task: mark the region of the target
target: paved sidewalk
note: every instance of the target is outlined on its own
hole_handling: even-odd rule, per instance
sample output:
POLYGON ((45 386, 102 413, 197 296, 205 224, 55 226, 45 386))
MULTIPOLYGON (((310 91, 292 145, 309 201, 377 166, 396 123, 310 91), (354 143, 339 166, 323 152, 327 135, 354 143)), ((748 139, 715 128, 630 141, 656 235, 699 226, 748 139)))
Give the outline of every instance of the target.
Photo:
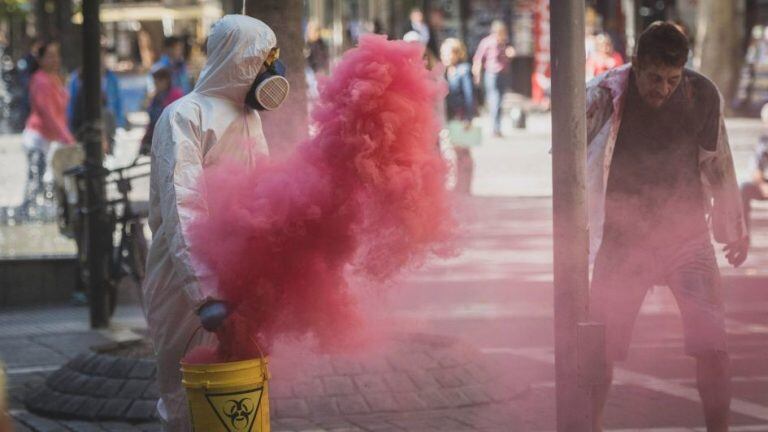
MULTIPOLYGON (((507 377, 491 362, 484 364, 483 355, 470 347, 445 337, 415 334, 395 337, 389 342, 392 346, 365 355, 317 356, 294 346, 284 353, 275 353, 272 358, 271 405, 272 431, 367 431, 371 430, 478 431, 503 431, 519 422, 519 416, 510 401, 527 389, 527 382, 521 382, 518 377, 507 377)), ((87 316, 85 308, 61 307, 0 314, 0 355, 6 363, 9 378, 10 412, 19 431, 159 431, 157 422, 132 423, 113 421, 54 420, 30 413, 24 406, 24 398, 32 391, 39 392, 42 399, 51 397, 42 382, 65 370, 60 379, 53 379, 59 389, 93 388, 91 393, 105 398, 62 398, 49 401, 50 411, 60 413, 67 403, 76 402, 81 407, 78 414, 94 416, 109 409, 127 411, 127 405, 134 401, 132 411, 154 409, 154 402, 148 405, 139 398, 121 399, 117 396, 133 392, 136 383, 144 385, 139 393, 156 397, 157 391, 153 382, 133 379, 122 381, 109 376, 125 362, 91 362, 89 368, 103 376, 89 379, 82 373, 95 356, 85 357, 79 354, 114 341, 133 337, 129 329, 143 326, 140 312, 137 307, 123 306, 110 331, 91 331, 84 328, 87 316), (69 371, 58 368, 67 361, 69 371)), ((140 365, 145 372, 147 364, 132 362, 124 374, 136 378, 154 373, 136 372, 140 365)))
MULTIPOLYGON (((413 406, 393 393, 398 386, 416 386, 415 377, 383 379, 401 368, 390 352, 373 379, 361 378, 374 364, 367 358, 347 363, 322 360, 311 369, 305 353, 287 350, 282 360, 273 360, 276 375, 282 368, 312 371, 308 379, 293 381, 290 387, 274 385, 274 431, 347 430, 442 430, 545 431, 554 429, 553 416, 554 377, 552 371, 551 206, 546 198, 468 198, 462 207, 466 238, 462 240, 465 251, 458 257, 429 264, 425 269, 404 276, 390 298, 375 298, 377 308, 385 310, 396 331, 425 333, 463 341, 474 353, 464 359, 485 357, 488 365, 502 365, 513 390, 502 402, 460 399, 467 395, 454 374, 439 372, 439 390, 460 389, 449 408, 417 406, 426 401, 419 395, 413 406), (322 376, 323 370, 334 372, 335 376, 322 376), (384 396, 370 399, 377 391, 384 396), (350 388, 363 390, 352 395, 350 388)), ((608 430, 656 430, 674 426, 689 430, 703 426, 690 360, 684 356, 676 306, 666 289, 650 293, 639 319, 629 364, 623 366, 609 406, 608 430)), ((130 329, 143 326, 139 308, 121 306, 112 332, 93 332, 87 329, 87 309, 66 307, 0 313, 0 357, 9 365, 12 413, 21 431, 156 430, 157 424, 135 425, 111 422, 51 421, 29 414, 21 403, 26 388, 35 387, 62 364, 88 348, 116 338, 134 337, 130 329)), ((768 264, 768 236, 759 236, 746 268, 726 277, 729 337, 731 341, 735 379, 734 424, 743 430, 767 431, 756 426, 768 422, 768 363, 764 362, 768 343, 768 289, 758 270, 768 264)), ((424 366, 429 360, 450 369, 452 360, 433 347, 425 357, 423 345, 404 363, 424 366)), ((768 211, 758 210, 757 221, 768 221, 768 211)), ((459 373, 472 377, 472 372, 461 368, 459 373)), ((402 394, 420 393, 412 389, 402 394)))

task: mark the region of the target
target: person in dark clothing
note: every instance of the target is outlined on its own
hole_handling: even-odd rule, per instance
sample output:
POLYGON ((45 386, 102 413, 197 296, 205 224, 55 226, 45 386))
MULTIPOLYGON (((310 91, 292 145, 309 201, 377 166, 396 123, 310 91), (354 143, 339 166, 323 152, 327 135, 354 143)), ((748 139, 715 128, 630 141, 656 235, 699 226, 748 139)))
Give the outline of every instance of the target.
POLYGON ((160 68, 167 68, 171 70, 171 74, 174 87, 181 89, 184 94, 189 93, 192 89, 191 81, 188 72, 186 62, 184 55, 184 41, 177 37, 172 36, 165 39, 164 44, 164 53, 156 63, 152 66, 152 70, 156 70, 160 68))
POLYGON ((604 206, 602 225, 591 223, 597 237, 591 244, 596 255, 591 286, 591 318, 605 324, 607 368, 603 385, 597 388, 593 417, 595 431, 602 431, 603 409, 611 383, 614 362, 627 358, 633 325, 647 290, 654 285, 669 285, 682 315, 686 353, 696 359, 698 388, 702 401, 708 431, 728 431, 730 398, 730 379, 720 275, 709 233, 708 216, 712 216, 715 239, 725 244, 726 259, 735 267, 746 260, 748 244, 733 166, 722 116, 720 95, 714 84, 704 76, 684 68, 688 54, 688 40, 673 24, 655 22, 640 37, 630 67, 614 68, 588 85, 587 107, 590 169, 605 184, 604 197, 589 196, 591 207, 604 206), (620 116, 613 115, 613 107, 621 107, 620 116))
MULTIPOLYGON (((448 38, 442 43, 440 52, 442 64, 445 68, 445 76, 448 86, 448 94, 446 98, 446 117, 449 131, 456 130, 469 131, 472 127, 472 120, 476 115, 476 109, 474 97, 471 66, 467 61, 466 48, 462 42, 455 38, 448 38)), ((474 167, 470 146, 476 143, 460 142, 461 138, 450 136, 452 146, 456 154, 456 180, 455 191, 470 194, 474 167)), ((468 135, 461 133, 462 137, 468 135)))
POLYGON ((155 126, 163 111, 166 107, 184 95, 181 89, 173 85, 172 72, 169 68, 161 67, 152 71, 152 76, 155 88, 155 93, 150 102, 147 109, 149 120, 145 133, 141 141, 140 154, 149 155, 150 153, 155 126))
POLYGON ((305 57, 308 65, 314 74, 327 74, 329 70, 329 52, 328 47, 321 37, 321 30, 319 24, 314 21, 310 21, 307 25, 305 57))
POLYGON ((19 130, 23 129, 27 119, 31 112, 31 106, 29 88, 32 75, 39 69, 38 52, 45 43, 40 40, 33 40, 28 53, 18 60, 16 67, 19 87, 21 91, 17 93, 17 103, 16 101, 17 111, 13 113, 14 121, 14 128, 19 130))
POLYGON ((425 19, 424 12, 418 8, 411 9, 409 16, 409 22, 405 33, 412 31, 419 33, 422 42, 433 56, 437 57, 439 53, 437 40, 434 36, 431 28, 425 19))

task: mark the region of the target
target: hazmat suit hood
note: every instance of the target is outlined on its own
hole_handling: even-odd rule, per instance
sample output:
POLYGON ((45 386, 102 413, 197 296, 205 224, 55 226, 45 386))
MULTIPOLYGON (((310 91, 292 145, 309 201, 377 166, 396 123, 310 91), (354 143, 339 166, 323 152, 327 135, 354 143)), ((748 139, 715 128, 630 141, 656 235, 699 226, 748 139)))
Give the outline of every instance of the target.
POLYGON ((208 59, 196 85, 194 91, 204 95, 227 99, 239 104, 244 103, 246 95, 262 66, 271 49, 276 46, 276 37, 274 33, 266 24, 259 20, 245 15, 227 15, 215 23, 208 37, 207 48, 208 59))

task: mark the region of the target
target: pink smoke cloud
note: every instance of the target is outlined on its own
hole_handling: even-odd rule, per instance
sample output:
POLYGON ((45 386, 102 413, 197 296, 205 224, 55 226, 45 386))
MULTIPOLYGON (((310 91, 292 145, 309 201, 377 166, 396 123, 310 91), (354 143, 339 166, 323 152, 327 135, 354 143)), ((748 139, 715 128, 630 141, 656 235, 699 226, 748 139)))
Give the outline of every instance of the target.
POLYGON ((253 170, 233 162, 224 162, 207 170, 204 176, 210 214, 201 214, 191 226, 190 237, 193 255, 216 274, 220 296, 237 309, 219 336, 218 351, 202 349, 187 357, 186 361, 230 361, 258 356, 253 340, 268 352, 276 337, 312 335, 320 345, 332 346, 342 339, 346 329, 356 327, 362 320, 344 274, 351 269, 368 281, 385 282, 403 268, 417 266, 429 257, 450 255, 456 226, 449 197, 444 187, 447 168, 437 149, 439 124, 434 111, 446 93, 442 84, 423 66, 421 46, 366 35, 358 47, 346 53, 330 77, 320 83, 320 98, 310 117, 317 128, 317 135, 298 145, 294 153, 282 160, 261 160, 253 170))

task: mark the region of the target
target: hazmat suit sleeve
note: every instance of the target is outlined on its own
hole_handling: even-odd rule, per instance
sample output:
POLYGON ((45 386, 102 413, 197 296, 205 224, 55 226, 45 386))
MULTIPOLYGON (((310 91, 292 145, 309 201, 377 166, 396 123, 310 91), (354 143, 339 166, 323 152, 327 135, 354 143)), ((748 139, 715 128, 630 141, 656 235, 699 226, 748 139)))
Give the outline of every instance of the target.
POLYGON ((724 121, 722 96, 720 98, 720 105, 714 107, 710 117, 704 120, 714 129, 713 138, 714 143, 702 142, 699 148, 699 164, 704 183, 711 198, 711 205, 710 214, 712 228, 715 240, 720 243, 728 243, 740 240, 747 235, 746 226, 741 203, 739 188, 724 121))
POLYGON ((159 170, 160 180, 159 194, 161 215, 167 227, 164 233, 167 237, 169 252, 175 270, 181 273, 184 290, 196 307, 201 306, 205 301, 216 297, 217 290, 216 281, 212 273, 192 257, 188 240, 188 229, 195 216, 201 212, 208 212, 205 192, 201 187, 199 180, 203 172, 203 162, 204 156, 200 129, 197 123, 176 112, 166 113, 172 117, 169 122, 160 121, 166 130, 158 130, 153 137, 153 148, 161 149, 168 154, 157 155, 155 169, 159 170), (158 145, 157 140, 170 140, 165 146, 158 145))

